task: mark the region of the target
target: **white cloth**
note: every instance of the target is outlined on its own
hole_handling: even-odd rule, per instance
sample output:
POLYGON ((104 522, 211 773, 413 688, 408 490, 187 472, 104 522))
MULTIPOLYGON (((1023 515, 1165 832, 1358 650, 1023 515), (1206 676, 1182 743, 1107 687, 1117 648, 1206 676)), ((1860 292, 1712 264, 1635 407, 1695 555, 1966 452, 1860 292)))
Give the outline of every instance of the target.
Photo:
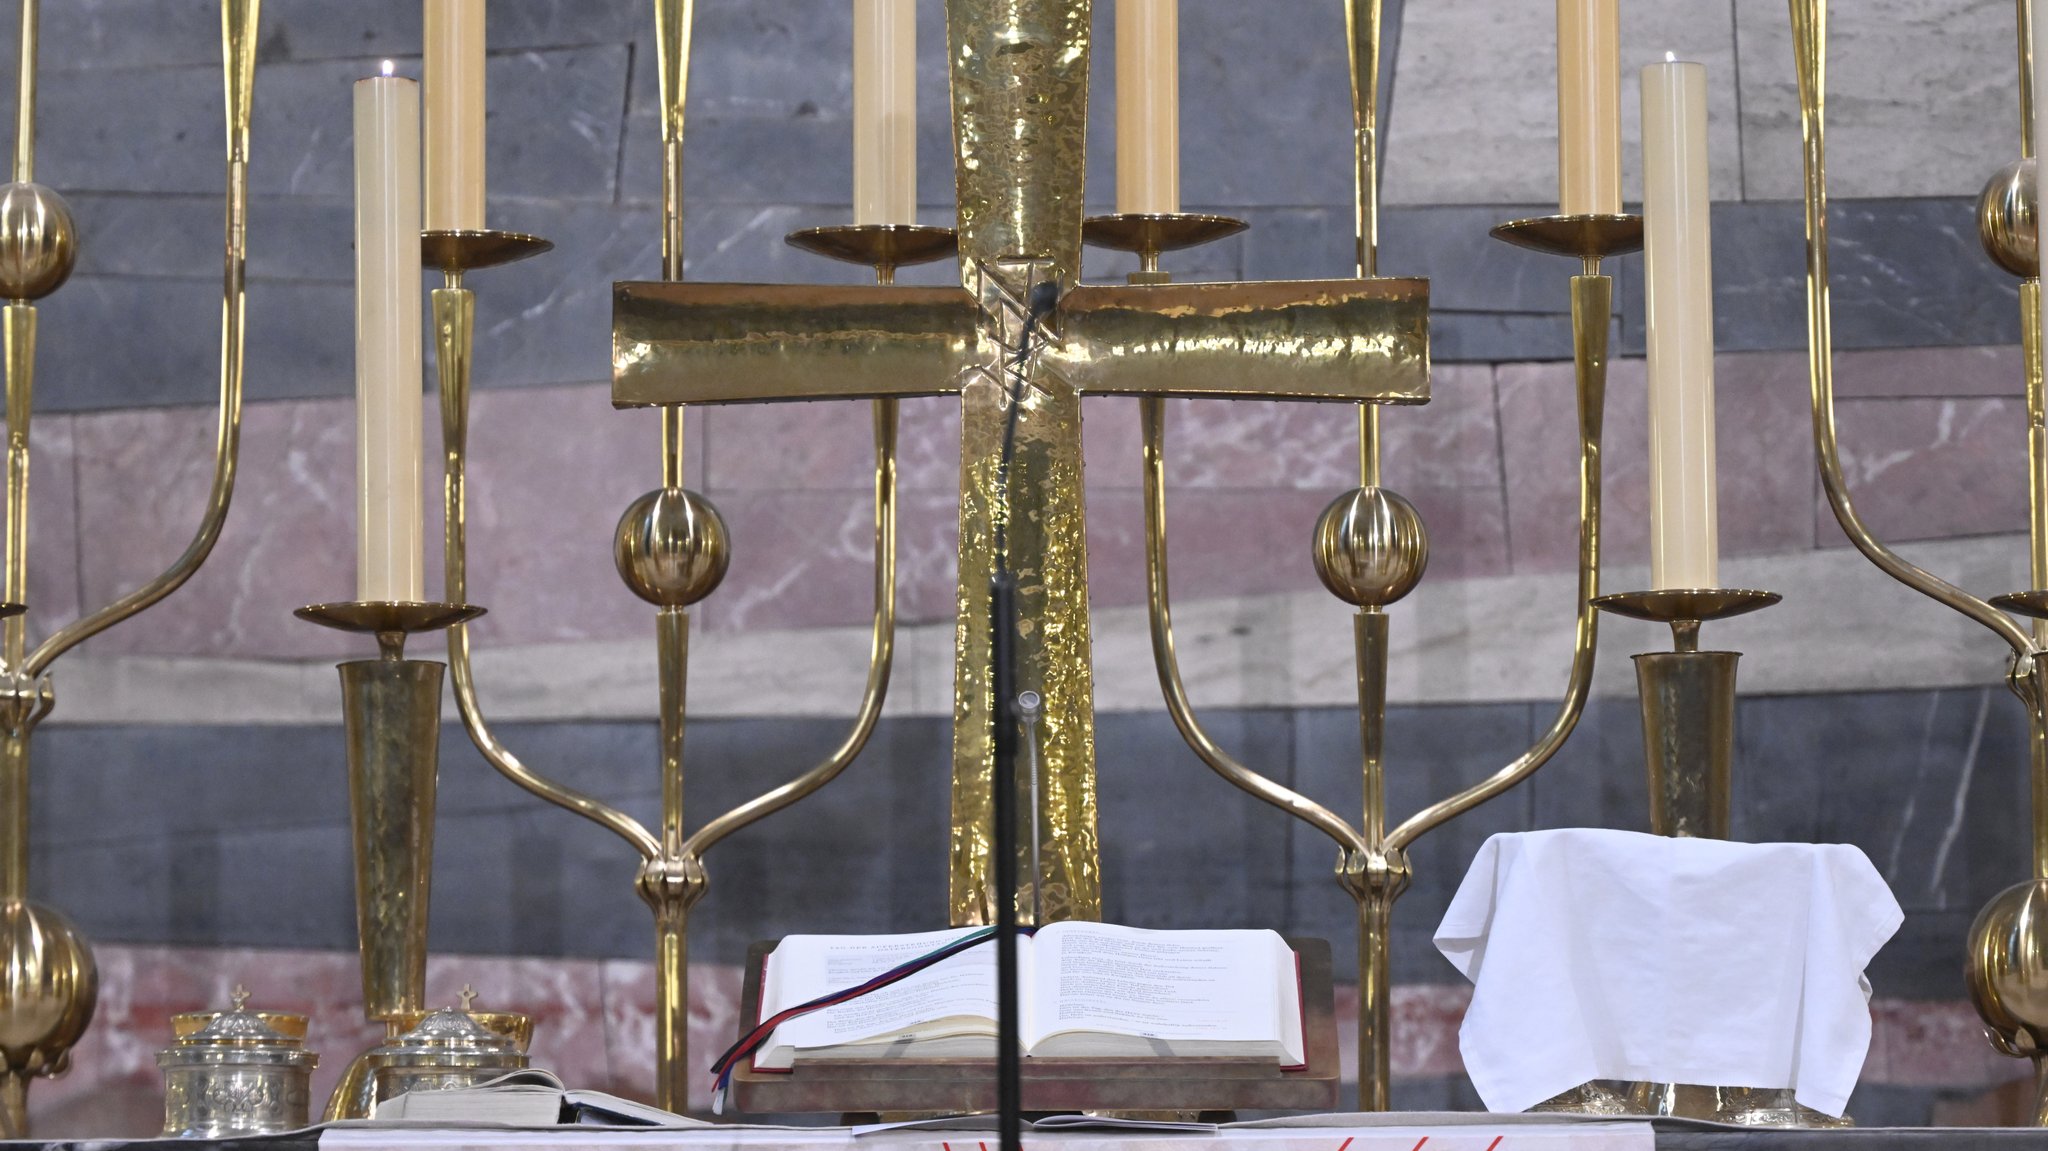
POLYGON ((1493 835, 1481 848, 1435 935, 1436 946, 1476 987, 1459 1035, 1463 1063, 1490 1111, 1519 1111, 1590 1080, 1608 1079, 1793 1089, 1801 1105, 1841 1116, 1867 1055, 1871 1032, 1865 966, 1902 923, 1903 911, 1862 851, 1848 845, 1750 844, 1604 830, 1576 829, 1493 835))

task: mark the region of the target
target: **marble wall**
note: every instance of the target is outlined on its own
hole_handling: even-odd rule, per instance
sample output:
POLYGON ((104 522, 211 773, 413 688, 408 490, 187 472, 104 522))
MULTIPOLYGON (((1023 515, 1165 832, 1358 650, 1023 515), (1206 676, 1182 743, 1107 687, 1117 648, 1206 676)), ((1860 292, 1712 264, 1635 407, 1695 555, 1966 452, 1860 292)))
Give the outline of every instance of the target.
MULTIPOLYGON (((167 1012, 203 1005, 251 970, 305 972, 259 994, 321 1015, 333 1063, 356 1041, 347 969, 352 926, 337 694, 329 664, 362 648, 290 617, 293 606, 347 595, 353 568, 348 82, 387 57, 416 74, 420 20, 413 0, 271 0, 265 5, 252 178, 249 378, 241 491, 218 552, 179 596, 67 658, 36 768, 34 886, 105 944, 110 999, 76 1082, 40 1093, 59 1125, 148 1106, 146 1061, 167 1012)), ((2003 1118, 2020 1065, 1978 1044, 1960 980, 1961 938, 1974 909, 2026 870, 2024 735, 1993 638, 1892 583, 1846 546, 1817 491, 1808 429, 1797 130, 1788 39, 1779 0, 1631 0, 1623 17, 1630 65, 1674 51, 1710 65, 1723 538, 1729 582, 1784 591, 1785 605, 1708 633, 1745 654, 1738 835, 1855 842, 1879 864, 1910 916, 1875 968, 1880 1034, 1855 1111, 1866 1123, 2003 1118)), ((1388 483, 1417 503, 1432 531, 1430 578, 1395 612, 1393 803, 1407 811, 1516 756, 1550 717, 1570 649, 1575 483, 1565 265, 1490 241, 1493 223, 1548 210, 1555 161, 1547 4, 1392 0, 1383 270, 1432 279, 1436 398, 1386 417, 1388 483)), ((480 691, 520 753, 646 815, 655 803, 651 618, 609 569, 616 515, 658 479, 653 416, 609 408, 608 285, 656 271, 658 170, 651 28, 644 0, 493 0, 490 51, 492 223, 553 238, 546 258, 480 276, 470 535, 480 691)), ((211 0, 68 0, 44 9, 39 177, 70 197, 82 229, 79 274, 44 306, 31 503, 31 631, 41 634, 149 578, 184 546, 208 479, 219 259, 218 17, 211 0)), ((1883 537, 1984 595, 2025 586, 2025 430, 2015 286, 1977 251, 1971 204, 1985 177, 2018 153, 2009 0, 1865 0, 1836 8, 1830 80, 1836 323, 1843 455, 1859 505, 1883 537)), ((807 763, 839 738, 865 668, 869 540, 868 415, 856 404, 693 412, 687 468, 732 526, 733 572, 696 614, 690 806, 710 812, 807 763)), ((1355 802, 1355 722, 1344 610, 1313 579, 1306 541, 1318 509, 1356 481, 1348 410, 1218 402, 1172 406, 1169 478, 1179 623, 1191 690, 1228 746, 1344 810, 1355 802)), ((748 942, 794 930, 922 929, 941 915, 958 474, 957 412, 920 400, 903 407, 900 661, 886 716, 865 759, 818 799, 721 845, 693 940, 702 990, 725 987, 748 942)), ((1205 774, 1160 713, 1145 630, 1135 407, 1091 400, 1085 430, 1108 901, 1112 917, 1144 925, 1263 925, 1332 938, 1349 966, 1350 916, 1322 846, 1205 774)), ((445 734, 435 978, 483 977, 490 997, 550 1014, 550 1058, 597 1084, 640 1082, 647 925, 617 843, 497 780, 453 727, 445 734)), ((1166 260, 1188 279, 1339 277, 1351 270, 1347 90, 1338 0, 1182 0, 1187 206, 1244 217, 1249 232, 1166 260)), ((699 0, 686 170, 688 274, 694 279, 854 282, 861 274, 788 249, 784 233, 849 217, 849 7, 840 0, 699 0)), ((1583 824, 1639 828, 1646 816, 1628 655, 1663 643, 1653 627, 1608 622, 1594 704, 1560 759, 1528 786, 1424 842, 1397 922, 1404 1102, 1474 1106, 1454 1056, 1462 993, 1426 938, 1466 860, 1491 831, 1583 824)), ((1619 259, 1609 420, 1606 587, 1640 586, 1647 556, 1640 262, 1619 259)), ((921 211, 950 223, 952 196, 939 3, 921 2, 921 211)), ((1088 202, 1109 209, 1113 167, 1110 3, 1098 3, 1088 202)), ((1087 276, 1116 279, 1130 264, 1094 253, 1087 276)))

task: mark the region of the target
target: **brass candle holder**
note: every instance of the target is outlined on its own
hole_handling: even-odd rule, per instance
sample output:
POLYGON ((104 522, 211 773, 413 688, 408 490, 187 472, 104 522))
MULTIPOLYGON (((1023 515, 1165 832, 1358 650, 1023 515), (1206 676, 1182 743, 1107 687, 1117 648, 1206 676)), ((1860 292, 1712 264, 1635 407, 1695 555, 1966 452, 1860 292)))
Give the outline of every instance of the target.
POLYGON ((0 328, 3 332, 7 430, 6 525, 0 632, 0 954, 0 1138, 28 1135, 27 1087, 34 1077, 61 1074, 94 1013, 98 976, 89 943, 61 913, 29 899, 29 787, 32 734, 56 703, 49 667, 78 644, 157 604, 184 584, 207 559, 224 525, 235 482, 243 389, 244 301, 249 144, 260 0, 223 0, 221 8, 226 121, 226 231, 217 430, 211 487, 197 529, 184 552, 157 576, 111 603, 66 625, 30 650, 26 633, 28 490, 38 300, 58 290, 75 266, 77 234, 69 208, 57 192, 33 181, 39 0, 19 0, 18 129, 10 182, 0 189, 0 328))
MULTIPOLYGON (((1314 531, 1313 554, 1318 575, 1333 594, 1353 605, 1362 753, 1363 821, 1355 827, 1329 808, 1251 769, 1225 752, 1201 727, 1182 683, 1172 629, 1167 563, 1163 397, 1149 394, 1141 400, 1150 630, 1157 671, 1170 716, 1197 757, 1229 782, 1321 831, 1338 846, 1337 880, 1356 903, 1359 927, 1358 1106, 1370 1110, 1388 1110, 1391 1089, 1390 956, 1392 907, 1412 880, 1407 848, 1422 835, 1512 787, 1549 761, 1573 730, 1589 693, 1597 645, 1601 447, 1613 281, 1600 271, 1603 259, 1640 248, 1643 224, 1637 216, 1561 216, 1515 221, 1494 229, 1495 237, 1519 246, 1580 259, 1582 274, 1571 279, 1572 321, 1580 451, 1580 542, 1575 649, 1563 702, 1552 725, 1532 747, 1490 777, 1386 830, 1384 767, 1390 607, 1418 585, 1429 557, 1425 526, 1412 504, 1381 483, 1378 411, 1372 403, 1359 404, 1360 486, 1326 507, 1314 531)), ((1377 278, 1377 88, 1380 6, 1375 0, 1352 0, 1347 5, 1354 121, 1357 273, 1361 280, 1377 278)), ((1135 285, 1167 283, 1157 267, 1158 252, 1231 234, 1235 222, 1215 217, 1122 217, 1091 219, 1084 234, 1093 244, 1139 252, 1142 270, 1130 278, 1135 285)))
MULTIPOLYGON (((397 1038, 423 1009, 437 784, 441 687, 445 664, 404 657, 407 636, 443 629, 481 614, 483 610, 460 603, 356 602, 317 604, 294 612, 299 618, 340 630, 375 635, 379 658, 339 663, 346 738, 364 1016, 387 1027, 387 1041, 397 1038)), ((327 1104, 326 1119, 368 1118, 376 1104, 373 1051, 357 1055, 327 1104)))
POLYGON ((1778 594, 1763 591, 1728 589, 1642 591, 1607 595, 1594 600, 1595 607, 1617 615, 1670 625, 1674 650, 1635 655, 1649 786, 1651 831, 1657 835, 1725 839, 1729 836, 1732 765, 1735 734, 1736 674, 1740 652, 1699 649, 1701 624, 1761 610, 1780 601, 1778 594))
POLYGON ((2033 1059, 2038 1082, 2032 1124, 2048 1127, 2048 915, 2048 756, 2048 556, 2048 394, 2043 387, 2036 123, 2032 79, 2033 0, 2017 0, 2015 7, 2021 102, 2021 159, 1993 176, 1979 201, 1979 236, 1995 264, 2021 278, 2019 296, 2029 434, 2029 550, 2031 589, 1985 600, 1904 559, 1875 537, 1856 510, 1841 465, 1835 416, 1829 265, 1825 141, 1827 0, 1788 0, 1802 129, 1803 194, 1807 243, 1806 282, 1813 431, 1822 485, 1836 519, 1855 548, 1887 575, 1989 629, 2011 649, 2007 683, 2028 709, 2034 877, 2007 889, 1983 909, 1970 930, 1967 971, 1970 989, 1993 1046, 2004 1054, 2033 1059))
MULTIPOLYGON (((685 489, 681 410, 664 411, 662 486, 633 502, 617 525, 614 556, 621 577, 634 593, 656 607, 664 817, 657 832, 614 806, 548 779, 519 760, 490 730, 476 697, 467 627, 458 621, 449 630, 449 661, 459 713, 474 743, 495 769, 531 794, 605 827, 632 845, 641 858, 635 887, 655 916, 657 988, 655 1102, 681 1112, 689 1102, 687 933, 689 912, 709 887, 702 855, 725 837, 812 794, 842 772, 864 747, 879 718, 892 667, 895 624, 896 399, 875 399, 875 568, 872 640, 868 678, 852 729, 840 746, 808 771, 687 833, 684 820, 684 735, 690 607, 714 591, 726 572, 731 550, 723 521, 707 498, 685 489)), ((459 601, 466 593, 465 484, 474 298, 462 279, 467 270, 543 252, 547 242, 503 233, 428 233, 423 241, 426 263, 445 272, 446 285, 432 292, 445 450, 447 595, 459 601)), ((818 229, 790 236, 794 246, 874 266, 879 281, 889 283, 898 267, 952 255, 950 229, 880 226, 818 229)), ((659 4, 665 113, 664 276, 681 278, 680 161, 682 78, 686 73, 688 22, 672 4, 659 4)))

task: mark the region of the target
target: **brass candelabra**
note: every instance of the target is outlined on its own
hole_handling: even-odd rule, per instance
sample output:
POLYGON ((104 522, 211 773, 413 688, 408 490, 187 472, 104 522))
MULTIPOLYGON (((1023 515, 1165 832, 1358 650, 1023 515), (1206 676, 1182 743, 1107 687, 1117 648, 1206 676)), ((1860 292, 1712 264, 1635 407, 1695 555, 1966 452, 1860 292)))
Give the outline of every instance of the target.
POLYGON ((1806 284, 1813 432, 1822 483, 1835 518, 1858 551, 1889 576, 1989 629, 2011 648, 2007 682, 2026 708, 2029 724, 2033 877, 2001 892, 1980 913, 1971 927, 1966 971, 1970 989, 1992 1045, 2005 1054, 2032 1059, 2038 1082, 2031 1123, 2048 1127, 2048 718, 2048 519, 2048 392, 2044 392, 2037 164, 2038 127, 2032 39, 2036 14, 2033 0, 2017 0, 2015 7, 2020 100, 2020 159, 1991 177, 1979 201, 1978 222, 1983 248, 1998 266, 2019 278, 2024 384, 2028 415, 2029 566, 2032 588, 1984 600, 1903 558, 1876 538, 1857 512, 1841 467, 1834 403, 1825 150, 1827 0, 1789 0, 1802 129, 1803 192, 1807 243, 1806 284))
POLYGON ((11 182, 0 189, 0 325, 4 324, 7 451, 3 602, 0 609, 0 849, 0 1056, 0 1137, 28 1134, 27 1087, 32 1077, 61 1074, 94 1013, 98 976, 89 943, 61 913, 29 899, 29 794, 31 737, 55 704, 50 665, 78 644, 158 603, 182 586, 208 557, 222 530, 235 484, 243 384, 244 303, 249 144, 260 0, 221 0, 226 126, 226 222, 218 409, 211 487, 197 529, 183 553, 158 575, 115 601, 58 629, 31 651, 26 630, 28 491, 38 301, 59 289, 76 263, 77 234, 69 208, 59 193, 34 181, 39 0, 20 0, 17 127, 11 182))

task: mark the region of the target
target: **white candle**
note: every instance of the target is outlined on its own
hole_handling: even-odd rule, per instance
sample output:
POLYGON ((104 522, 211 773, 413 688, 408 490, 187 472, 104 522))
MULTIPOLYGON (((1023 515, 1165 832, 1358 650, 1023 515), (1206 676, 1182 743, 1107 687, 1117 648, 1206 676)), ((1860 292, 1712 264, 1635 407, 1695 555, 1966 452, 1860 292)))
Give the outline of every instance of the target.
POLYGON ((358 599, 365 601, 420 601, 424 599, 421 432, 423 402, 420 279, 421 184, 419 87, 413 80, 391 76, 387 61, 384 76, 360 80, 354 86, 354 115, 357 282, 357 363, 358 599))
POLYGON ((1668 60, 1641 69, 1651 500, 1652 582, 1657 589, 1718 588, 1712 285, 1706 120, 1706 70, 1703 64, 1668 60))
POLYGON ((912 225, 916 215, 916 149, 915 0, 854 0, 854 126, 854 211, 856 224, 912 225))
POLYGON ((1557 54, 1560 212, 1567 215, 1618 214, 1621 210, 1621 167, 1618 20, 1618 0, 1557 0, 1557 54))
POLYGON ((478 230, 485 227, 485 0, 424 0, 424 90, 426 117, 426 170, 425 227, 432 230, 478 230))
POLYGON ((1178 46, 1177 23, 1178 0, 1117 0, 1115 27, 1117 204, 1118 213, 1172 214, 1180 211, 1178 152, 1178 46))

